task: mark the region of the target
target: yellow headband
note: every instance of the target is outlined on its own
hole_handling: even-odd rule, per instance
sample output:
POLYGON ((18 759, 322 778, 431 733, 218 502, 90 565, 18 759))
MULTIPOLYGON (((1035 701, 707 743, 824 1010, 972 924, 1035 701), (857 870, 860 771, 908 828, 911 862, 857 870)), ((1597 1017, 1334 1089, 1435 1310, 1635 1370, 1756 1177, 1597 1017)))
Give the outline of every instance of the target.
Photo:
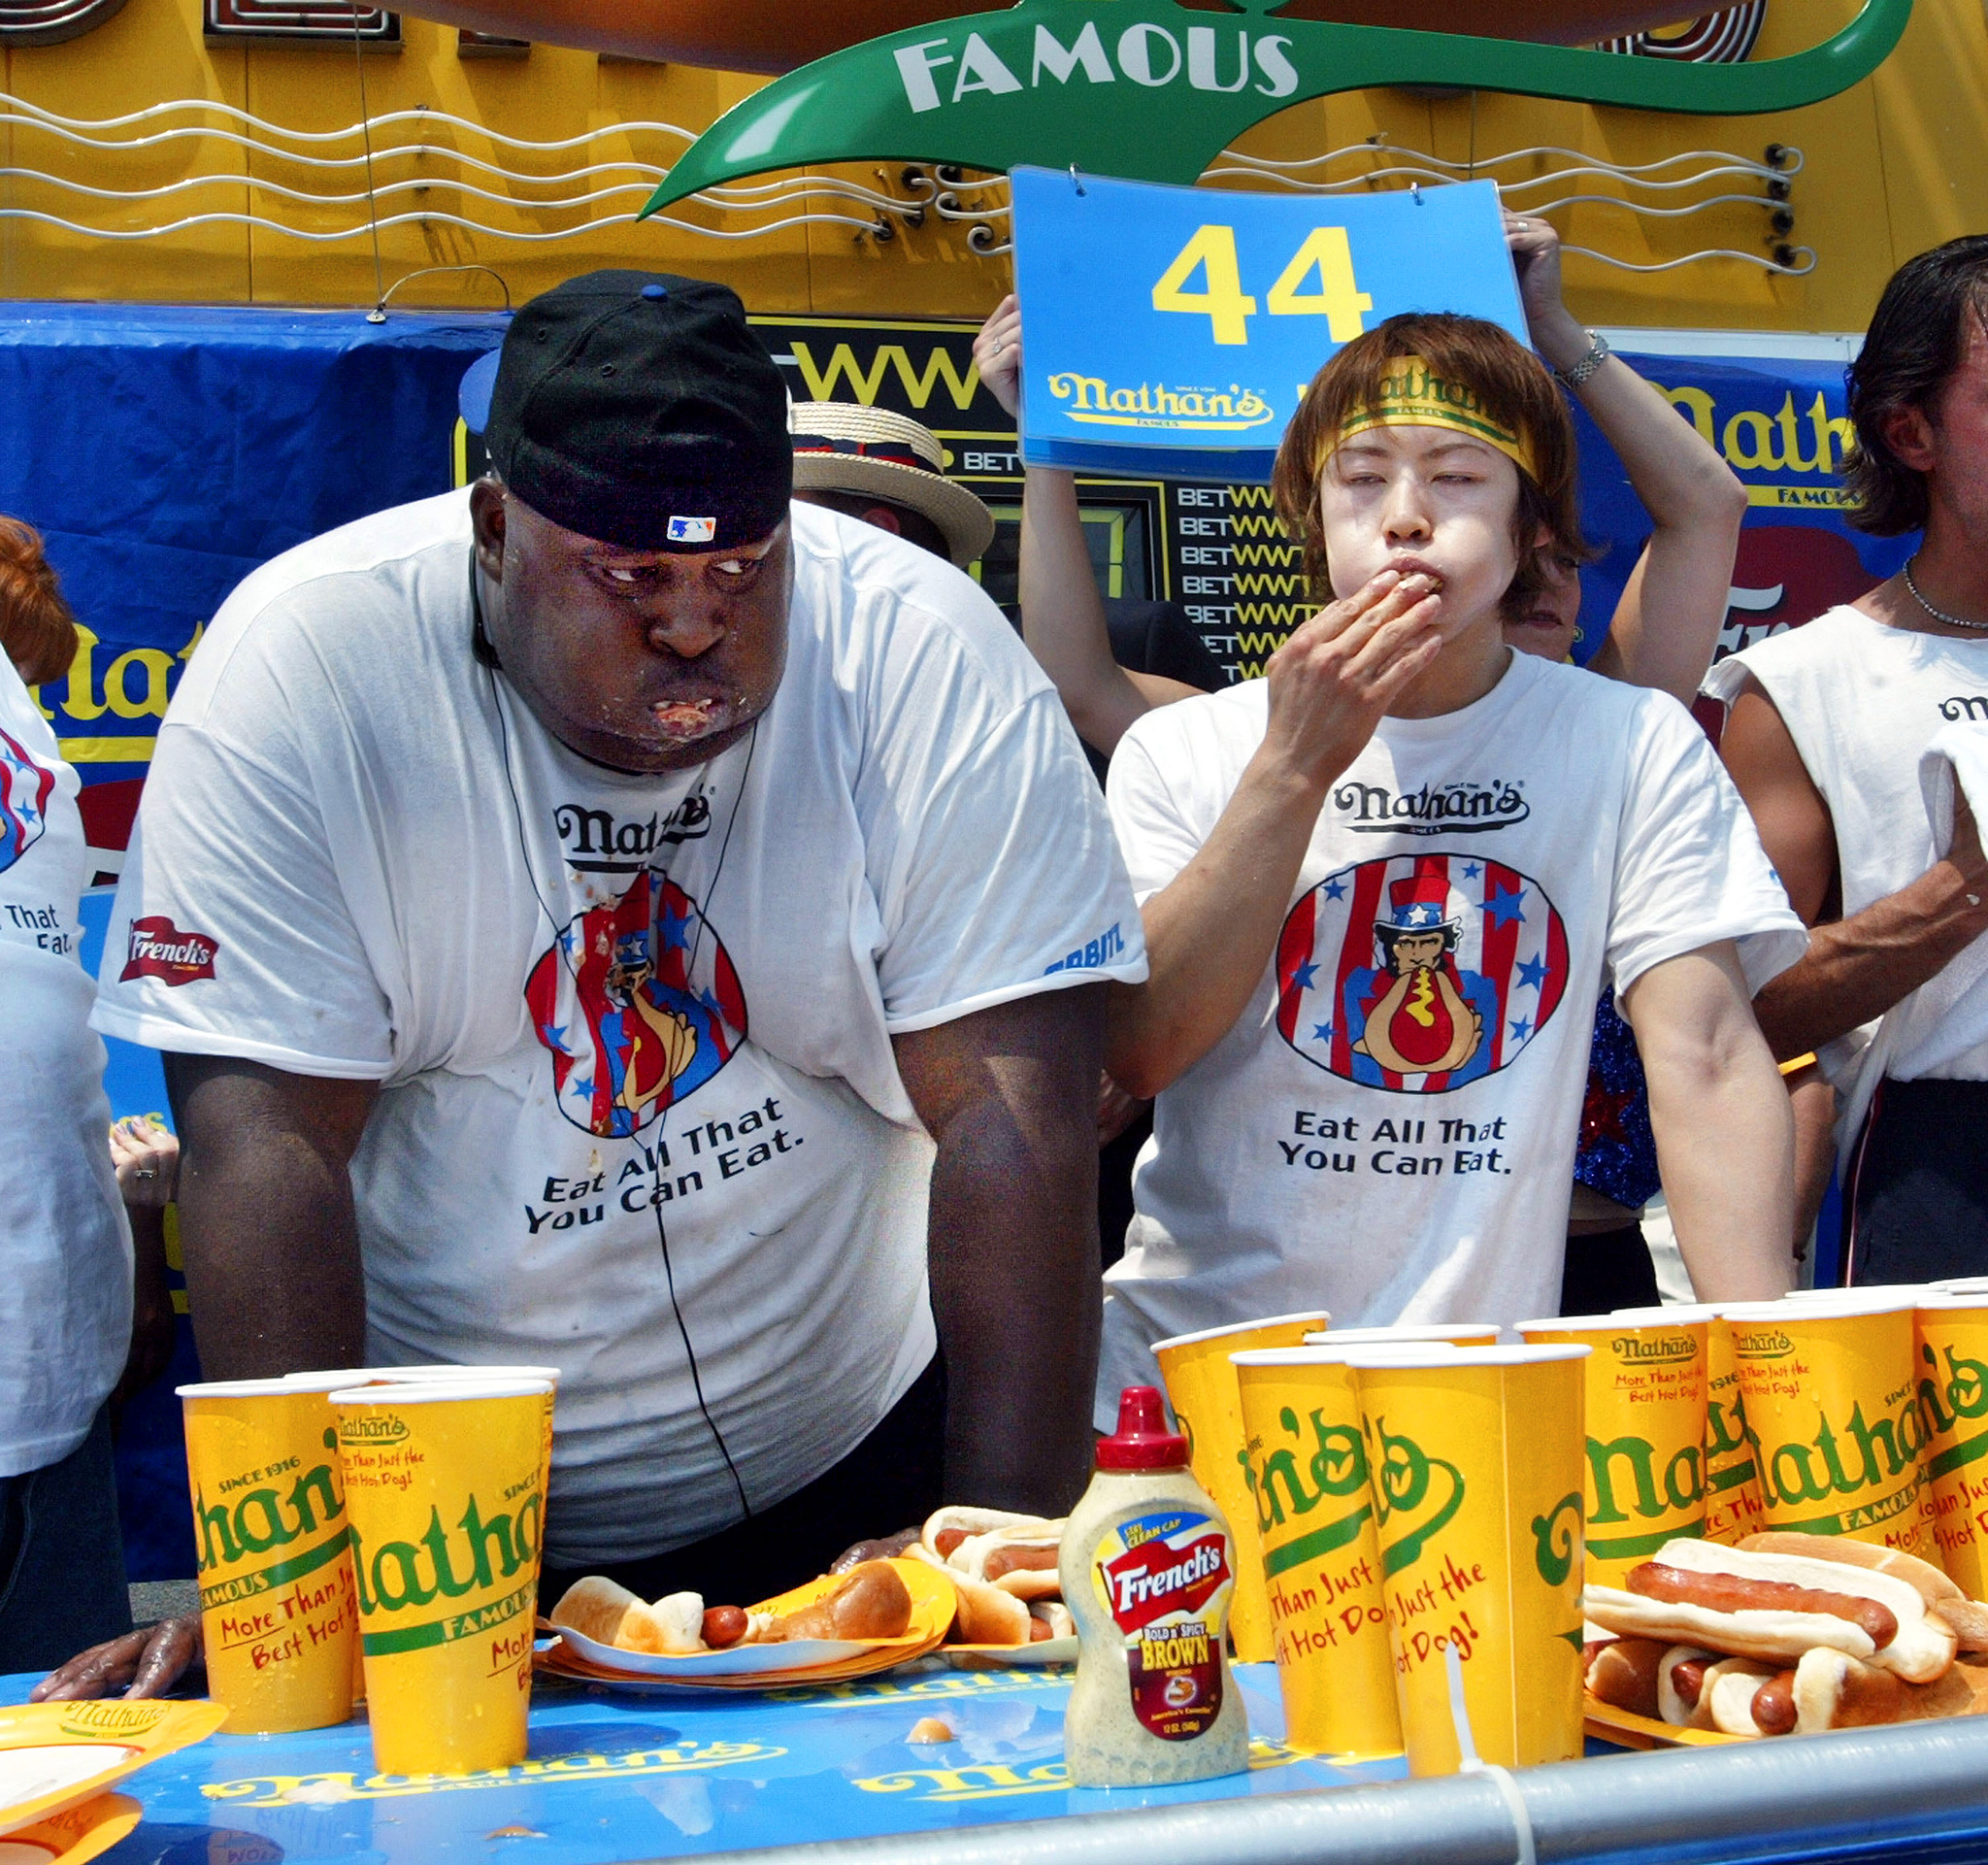
POLYGON ((1389 359, 1377 400, 1348 412, 1328 453, 1360 432, 1382 426, 1434 426, 1454 430, 1499 450, 1537 482, 1539 476, 1528 440, 1488 413, 1475 391, 1465 384, 1437 377, 1423 357, 1411 354, 1389 359))

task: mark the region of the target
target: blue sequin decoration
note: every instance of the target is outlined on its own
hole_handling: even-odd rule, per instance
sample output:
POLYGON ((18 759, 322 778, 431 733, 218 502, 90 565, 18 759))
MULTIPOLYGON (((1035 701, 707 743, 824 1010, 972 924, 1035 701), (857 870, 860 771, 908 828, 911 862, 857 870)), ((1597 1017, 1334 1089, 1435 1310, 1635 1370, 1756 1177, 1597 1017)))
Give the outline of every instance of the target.
POLYGON ((1612 990, 1605 993, 1598 1006, 1574 1179, 1625 1207, 1636 1210, 1648 1202, 1661 1188, 1644 1075, 1633 1032, 1615 1010, 1612 990))

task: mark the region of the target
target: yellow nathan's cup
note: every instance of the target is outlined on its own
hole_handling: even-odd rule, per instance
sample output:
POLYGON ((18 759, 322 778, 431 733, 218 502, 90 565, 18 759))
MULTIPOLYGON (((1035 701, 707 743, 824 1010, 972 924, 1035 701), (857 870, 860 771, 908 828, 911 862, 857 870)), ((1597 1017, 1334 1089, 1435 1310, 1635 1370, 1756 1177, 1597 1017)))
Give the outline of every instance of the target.
POLYGON ((1189 1441, 1192 1472, 1230 1522, 1236 1556, 1236 1581, 1228 1625, 1236 1658, 1242 1662, 1268 1662, 1274 1655, 1274 1632, 1254 1524, 1255 1514, 1247 1482, 1242 1423, 1236 1376, 1228 1355, 1241 1349, 1298 1346, 1307 1332, 1328 1327, 1330 1313, 1317 1309, 1166 1339, 1153 1346, 1174 1415, 1189 1441))
POLYGON ((1919 1400, 1929 1431, 1926 1452, 1937 1556, 1950 1578, 1971 1598, 1980 1599, 1988 1588, 1988 1285, 1978 1292, 1922 1297, 1914 1310, 1919 1400))
POLYGON ((1705 1443, 1706 1540, 1730 1546, 1765 1527, 1765 1513, 1754 1444, 1748 1434, 1744 1401, 1733 1341, 1733 1328, 1723 1309, 1716 1309, 1707 1329, 1706 1426, 1705 1443))
POLYGON ((277 1379, 181 1386, 210 1694, 229 1709, 229 1727, 237 1733, 276 1733, 340 1724, 351 1715, 359 1629, 335 1417, 324 1388, 277 1379))
POLYGON ((1401 1349, 1355 1351, 1348 1357, 1359 1383, 1404 1737, 1411 1775, 1456 1773, 1462 1758, 1449 1689, 1448 1653, 1456 1654, 1474 1742, 1481 1759, 1510 1767, 1575 1757, 1582 1752, 1582 1514, 1586 1466, 1581 1345, 1436 1349, 1418 1357, 1401 1349))
POLYGON ((1706 1339, 1712 1309, 1677 1306, 1600 1315, 1521 1321, 1516 1329, 1529 1344, 1576 1343, 1592 1349, 1584 1365, 1586 1572, 1588 1582, 1613 1586, 1671 1538, 1702 1536, 1706 1515, 1704 1462, 1706 1422, 1706 1339))
POLYGON ((551 1386, 547 1381, 493 1377, 348 1387, 332 1394, 352 1526, 352 1553, 361 1617, 367 1699, 376 1765, 381 1773, 410 1775, 498 1770, 523 1760, 533 1663, 534 1620, 548 1463, 551 1386))
POLYGON ((1876 1291, 1860 1303, 1847 1292, 1825 1302, 1792 1300, 1721 1309, 1731 1331, 1750 1440, 1755 1450, 1766 1528, 1844 1537, 1890 1546, 1928 1559, 1936 1558, 1924 1461, 1925 1436, 1914 1374, 1914 1319, 1911 1300, 1876 1291))
POLYGON ((1308 1752, 1366 1756, 1400 1754, 1402 1744, 1376 1533, 1356 1379, 1340 1349, 1301 1348, 1246 1351, 1234 1356, 1246 1440, 1251 1504, 1260 1540, 1289 1746, 1308 1752))

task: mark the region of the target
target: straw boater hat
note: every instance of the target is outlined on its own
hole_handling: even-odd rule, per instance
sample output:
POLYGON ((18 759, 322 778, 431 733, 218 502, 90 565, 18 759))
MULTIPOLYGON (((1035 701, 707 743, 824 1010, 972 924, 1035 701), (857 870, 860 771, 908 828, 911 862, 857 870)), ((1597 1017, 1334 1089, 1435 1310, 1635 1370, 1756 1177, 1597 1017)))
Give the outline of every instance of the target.
POLYGON ((789 421, 794 450, 793 482, 795 490, 838 492, 904 506, 929 518, 943 534, 953 564, 963 567, 982 555, 996 533, 994 516, 972 491, 943 477, 944 449, 932 431, 906 416, 885 410, 843 402, 807 402, 790 405, 789 421))

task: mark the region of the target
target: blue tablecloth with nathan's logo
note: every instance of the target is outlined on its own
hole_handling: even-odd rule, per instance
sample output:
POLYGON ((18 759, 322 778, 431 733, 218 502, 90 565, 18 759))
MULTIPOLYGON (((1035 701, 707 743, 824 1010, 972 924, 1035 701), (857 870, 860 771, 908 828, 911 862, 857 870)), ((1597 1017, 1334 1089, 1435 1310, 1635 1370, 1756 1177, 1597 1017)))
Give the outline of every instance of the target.
MULTIPOLYGON (((1249 1774, 1178 1787, 1111 1791, 1070 1788, 1062 1754, 1068 1671, 928 1672, 790 1693, 638 1697, 541 1677, 535 1691, 528 1760, 497 1773, 408 1779, 375 1775, 365 1723, 280 1736, 215 1736, 118 1783, 146 1807, 142 1825, 104 1856, 107 1865, 435 1865, 501 1857, 534 1865, 593 1865, 880 1834, 897 1834, 1323 1787, 1403 1776, 1401 1760, 1343 1768, 1287 1750, 1274 1667, 1238 1667, 1255 1736, 1249 1774), (911 1726, 926 1715, 944 1719, 955 1741, 911 1745, 911 1726)), ((0 1680, 0 1700, 21 1701, 32 1679, 0 1680)))

